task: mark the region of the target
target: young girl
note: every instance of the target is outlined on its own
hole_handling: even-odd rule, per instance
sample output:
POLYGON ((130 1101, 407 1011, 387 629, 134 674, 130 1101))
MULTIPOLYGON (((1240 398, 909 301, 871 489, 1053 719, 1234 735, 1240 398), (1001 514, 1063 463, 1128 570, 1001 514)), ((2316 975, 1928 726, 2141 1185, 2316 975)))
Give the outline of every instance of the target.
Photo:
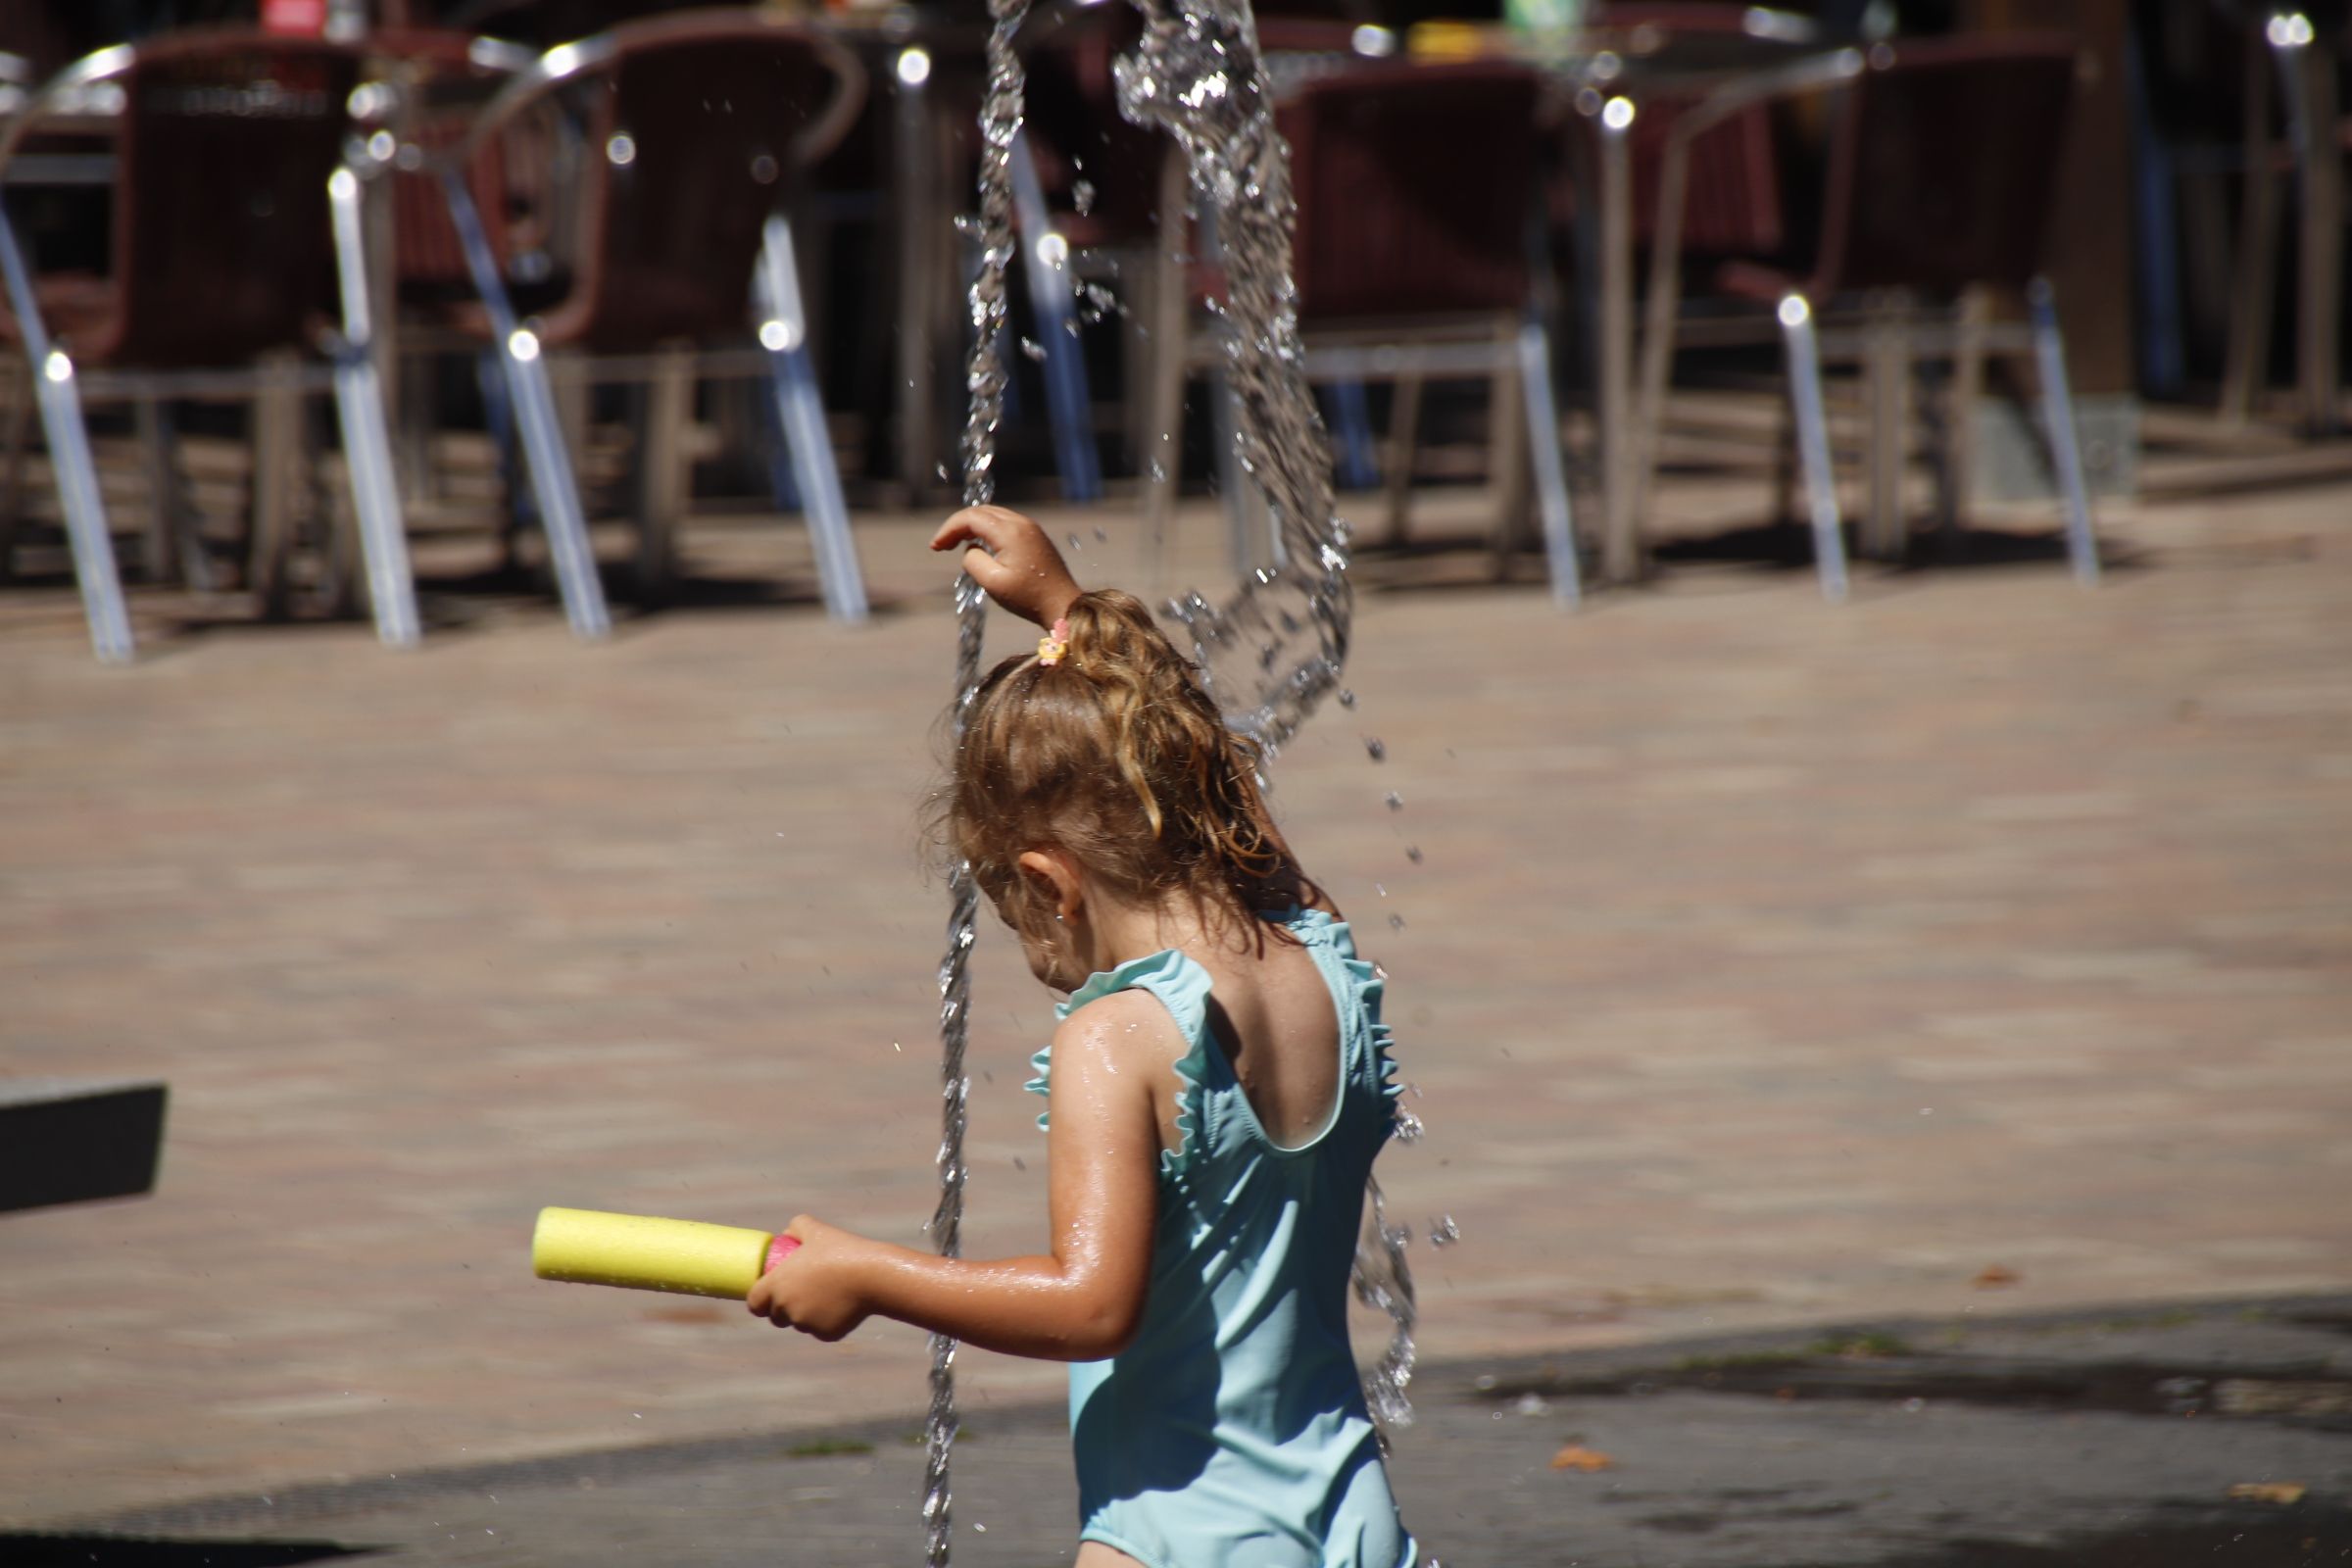
POLYGON ((997 1260, 953 1260, 870 1240, 802 1215, 787 1228, 803 1245, 750 1292, 751 1311, 830 1342, 875 1312, 1000 1352, 1068 1360, 1082 1529, 1078 1567, 1399 1568, 1416 1557, 1396 1513, 1349 1348, 1346 1303, 1366 1176, 1394 1119, 1378 978, 1278 834, 1253 781, 1251 748, 1234 735, 1140 602, 1117 591, 1081 592, 1042 528, 1019 514, 986 506, 957 513, 934 537, 1001 606, 1049 629, 1036 654, 1005 660, 983 682, 953 763, 944 826, 1046 986, 1070 995, 1030 1089, 1048 1095, 1051 1252, 997 1260))

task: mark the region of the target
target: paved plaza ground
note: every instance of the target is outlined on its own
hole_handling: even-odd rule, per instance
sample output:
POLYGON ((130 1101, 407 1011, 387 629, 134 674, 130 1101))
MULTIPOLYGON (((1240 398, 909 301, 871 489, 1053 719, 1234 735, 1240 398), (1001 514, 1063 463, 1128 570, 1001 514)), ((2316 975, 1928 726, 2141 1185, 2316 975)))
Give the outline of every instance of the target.
MULTIPOLYGON (((2352 1284, 2352 492, 2342 486, 2109 506, 2110 578, 2084 593, 2048 550, 2006 564, 1861 575, 1852 604, 1824 607, 1804 573, 1693 556, 1565 615, 1532 583, 1489 584, 1475 550, 1366 560, 1349 687, 1280 760, 1277 805, 1295 842, 1391 973, 1391 1017, 1426 1139, 1383 1156, 1392 1209, 1419 1235, 1450 1216, 1458 1244, 1414 1247, 1436 1405, 1507 1426, 1519 1407, 1475 1404, 1477 1374, 1690 1342, 1901 1317, 1949 1325, 2084 1309, 2144 1319, 2182 1303, 2297 1301, 2352 1284)), ((697 597, 586 649, 536 597, 459 595, 421 653, 386 654, 356 625, 248 627, 139 599, 140 663, 98 668, 65 591, 0 593, 0 1072, 171 1081, 163 1177, 150 1199, 0 1215, 0 1531, 519 1461, 588 1465, 582 1454, 787 1451, 814 1432, 899 1433, 920 1418, 922 1341, 886 1324, 830 1348, 762 1327, 726 1304, 535 1283, 525 1257, 533 1212, 550 1202, 773 1226, 800 1208, 919 1245, 937 1135, 936 965, 945 910, 915 834, 953 652, 945 574, 918 548, 923 518, 859 519, 880 614, 849 629, 760 588, 806 568, 798 530, 714 536, 697 597)), ((1042 1237, 1042 1141, 1019 1086, 1051 1006, 992 931, 978 974, 968 1250, 1032 1249, 1042 1237)), ((966 1519, 1016 1518, 1067 1487, 1049 1414, 1059 1370, 968 1352, 966 1519)), ((1130 509, 1052 514, 1089 577, 1136 582, 1144 550, 1130 509)), ((1407 1438, 1398 1465, 1408 1502, 1468 1470, 1470 1448, 1407 1438)), ((1159 589, 1214 582, 1215 523, 1191 514, 1159 589)), ((1667 1403, 1646 1441, 1660 1456, 1740 1437, 1667 1403)), ((2340 1437, 2306 1481, 2339 1509, 2352 1480, 2340 1437)), ((853 1484, 783 1476, 729 1508, 853 1484)), ((1448 1561, 1548 1561, 1498 1537, 1448 1561)), ((1574 1434, 1544 1421, 1525 1474, 1574 1434)), ((552 1539, 498 1561, 581 1560, 552 1539)), ((1617 1544, 1585 1562, 1667 1561, 1617 1544)))

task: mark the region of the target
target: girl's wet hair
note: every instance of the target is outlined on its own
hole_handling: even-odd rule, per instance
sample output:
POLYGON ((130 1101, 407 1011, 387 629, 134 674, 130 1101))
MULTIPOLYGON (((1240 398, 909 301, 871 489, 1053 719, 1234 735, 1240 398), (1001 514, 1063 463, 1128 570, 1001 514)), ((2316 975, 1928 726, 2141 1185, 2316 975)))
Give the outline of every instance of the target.
POLYGON ((977 887, 1016 930, 1038 937, 1053 928, 1054 910, 1016 868, 1019 855, 1056 846, 1120 901, 1151 905, 1172 893, 1189 897, 1205 920, 1288 906, 1311 896, 1290 862, 1257 787, 1255 744, 1229 731, 1187 660, 1166 640, 1140 600, 1114 589, 1083 593, 1067 612, 1068 649, 1055 664, 1025 654, 1001 662, 983 679, 955 754, 937 826, 947 852, 970 861, 977 887))

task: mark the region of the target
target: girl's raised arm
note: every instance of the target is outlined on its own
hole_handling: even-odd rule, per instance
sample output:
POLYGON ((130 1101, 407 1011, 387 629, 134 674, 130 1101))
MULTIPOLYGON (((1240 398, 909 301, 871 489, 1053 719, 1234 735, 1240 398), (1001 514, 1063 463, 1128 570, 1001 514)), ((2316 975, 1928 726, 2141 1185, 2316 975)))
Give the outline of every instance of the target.
POLYGON ((1173 1027, 1159 1004, 1144 992, 1123 992, 1096 1001, 1065 1021, 1054 1034, 1050 1109, 1051 1254, 993 1260, 954 1260, 871 1240, 801 1215, 786 1230, 804 1244, 754 1287, 746 1301, 752 1312, 828 1341, 839 1339, 875 1313, 1004 1353, 1062 1360, 1098 1360, 1122 1350, 1140 1324, 1148 1287, 1155 1218, 1159 1136, 1150 1085, 1157 1031, 1173 1027))
POLYGON ((950 516, 935 535, 930 548, 938 552, 963 545, 963 569, 1004 609, 1047 628, 1063 615, 1082 592, 1048 534, 1032 518, 1004 507, 982 506, 963 509, 950 516))

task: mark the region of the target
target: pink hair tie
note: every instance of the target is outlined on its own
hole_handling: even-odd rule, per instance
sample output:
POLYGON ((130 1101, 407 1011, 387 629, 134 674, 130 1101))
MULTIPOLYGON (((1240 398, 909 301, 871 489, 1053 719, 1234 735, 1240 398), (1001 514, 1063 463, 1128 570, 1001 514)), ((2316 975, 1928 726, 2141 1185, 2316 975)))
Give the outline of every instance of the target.
POLYGON ((1048 635, 1040 640, 1038 647, 1038 661, 1041 665, 1051 666, 1058 663, 1068 651, 1069 627, 1066 618, 1056 618, 1048 635))

